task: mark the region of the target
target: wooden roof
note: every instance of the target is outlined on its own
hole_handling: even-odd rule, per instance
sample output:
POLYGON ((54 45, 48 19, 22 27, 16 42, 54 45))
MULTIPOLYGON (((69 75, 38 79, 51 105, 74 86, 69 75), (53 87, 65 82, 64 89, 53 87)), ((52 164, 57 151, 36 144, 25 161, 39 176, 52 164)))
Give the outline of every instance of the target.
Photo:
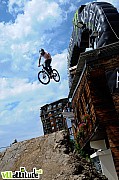
POLYGON ((101 59, 106 59, 110 57, 110 58, 114 56, 115 55, 119 55, 119 40, 118 42, 110 44, 100 48, 92 50, 87 52, 81 53, 78 61, 76 72, 76 74, 72 82, 72 83, 69 94, 69 98, 72 98, 72 96, 79 81, 81 81, 81 77, 82 77, 88 64, 93 64, 95 62, 99 63, 101 59))

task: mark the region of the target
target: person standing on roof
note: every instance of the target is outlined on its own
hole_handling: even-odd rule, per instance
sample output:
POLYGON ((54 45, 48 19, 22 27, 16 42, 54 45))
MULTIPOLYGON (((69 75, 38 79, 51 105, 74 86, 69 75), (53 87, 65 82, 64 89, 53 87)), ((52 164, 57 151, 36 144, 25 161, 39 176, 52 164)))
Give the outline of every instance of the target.
POLYGON ((47 52, 43 49, 42 48, 39 52, 40 54, 38 67, 40 67, 41 58, 43 57, 45 59, 44 64, 45 62, 45 66, 44 68, 51 76, 52 70, 52 69, 50 65, 52 60, 50 53, 47 52))

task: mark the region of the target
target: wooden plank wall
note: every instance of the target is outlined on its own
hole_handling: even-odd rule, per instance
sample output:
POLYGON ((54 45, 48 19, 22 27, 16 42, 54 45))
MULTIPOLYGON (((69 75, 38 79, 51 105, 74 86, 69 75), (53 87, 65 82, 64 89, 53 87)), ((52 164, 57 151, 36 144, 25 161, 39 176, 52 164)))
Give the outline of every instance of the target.
POLYGON ((90 94, 90 90, 89 86, 88 81, 87 71, 86 71, 83 76, 82 79, 81 83, 80 83, 78 88, 76 92, 72 101, 72 108, 74 109, 75 119, 75 124, 76 128, 75 133, 75 138, 78 135, 79 129, 78 125, 83 122, 82 116, 83 117, 85 114, 89 114, 91 122, 90 124, 90 128, 89 126, 88 129, 84 130, 87 132, 84 132, 85 136, 84 139, 79 142, 82 148, 84 146, 86 142, 90 139, 91 135, 93 134, 96 123, 96 117, 93 103, 92 102, 91 96, 90 94))
MULTIPOLYGON (((103 127, 105 128, 107 135, 109 143, 110 148, 113 156, 115 167, 119 178, 119 94, 111 94, 108 86, 106 77, 105 72, 112 70, 115 70, 119 65, 119 55, 117 56, 118 55, 108 58, 101 59, 93 64, 89 64, 89 68, 87 68, 78 87, 72 100, 72 106, 75 112, 76 126, 78 125, 78 122, 81 122, 81 116, 86 113, 87 113, 87 104, 89 107, 89 112, 92 117, 94 125, 95 124, 96 124, 98 118, 98 123, 103 127), (87 98, 85 95, 86 94, 87 98)), ((90 137, 90 133, 86 136, 90 137)), ((77 128, 77 133, 78 131, 78 126, 77 128)))

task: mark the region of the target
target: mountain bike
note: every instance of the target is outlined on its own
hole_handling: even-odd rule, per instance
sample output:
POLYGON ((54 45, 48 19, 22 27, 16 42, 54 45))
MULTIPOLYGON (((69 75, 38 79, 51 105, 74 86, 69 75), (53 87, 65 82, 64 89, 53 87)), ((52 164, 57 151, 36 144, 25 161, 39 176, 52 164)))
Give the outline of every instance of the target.
POLYGON ((54 79, 54 81, 59 82, 60 80, 60 76, 57 70, 56 69, 52 69, 51 75, 46 71, 44 67, 45 67, 43 63, 41 66, 42 66, 42 70, 40 71, 39 71, 38 75, 38 79, 42 84, 46 85, 51 81, 49 80, 54 79))

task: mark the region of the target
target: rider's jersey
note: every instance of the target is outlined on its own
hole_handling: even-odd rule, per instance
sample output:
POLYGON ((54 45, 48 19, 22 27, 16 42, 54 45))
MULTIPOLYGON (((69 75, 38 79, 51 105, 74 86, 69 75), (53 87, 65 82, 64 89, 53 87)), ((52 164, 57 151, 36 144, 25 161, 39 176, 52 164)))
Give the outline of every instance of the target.
POLYGON ((51 59, 51 55, 49 53, 45 52, 45 54, 43 56, 45 60, 51 59))

